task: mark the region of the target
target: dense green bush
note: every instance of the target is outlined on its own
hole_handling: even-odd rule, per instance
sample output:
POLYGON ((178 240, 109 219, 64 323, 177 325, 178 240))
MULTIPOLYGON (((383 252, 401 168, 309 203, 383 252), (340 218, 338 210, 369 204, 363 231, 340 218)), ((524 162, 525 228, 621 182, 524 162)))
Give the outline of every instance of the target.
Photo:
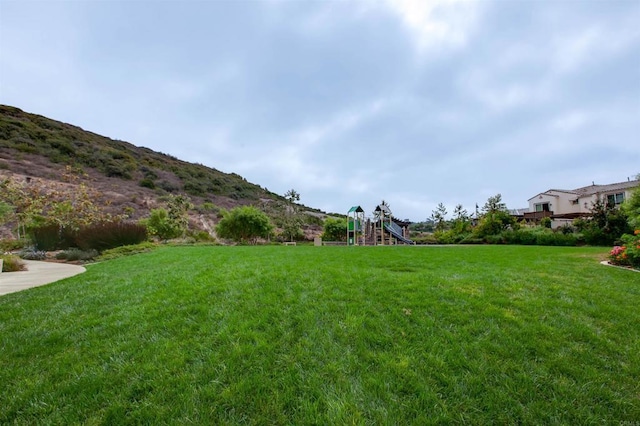
POLYGON ((576 219, 573 223, 576 228, 582 233, 587 244, 601 246, 611 246, 624 234, 630 234, 633 230, 627 219, 625 209, 621 209, 598 201, 593 206, 590 213, 591 217, 587 219, 576 219))
POLYGON ((138 244, 146 240, 148 236, 146 227, 140 224, 123 222, 105 222, 81 228, 77 233, 75 240, 77 247, 86 250, 96 250, 100 252, 109 249, 121 246, 138 244))
POLYGON ((26 266, 25 265, 18 256, 12 255, 0 255, 0 257, 3 261, 2 272, 14 272, 26 270, 26 266))
POLYGON ((415 242, 416 244, 421 245, 426 245, 439 244, 437 240, 434 235, 434 234, 429 233, 425 233, 419 232, 421 233, 416 233, 411 235, 411 240, 415 242))
POLYGON ((459 232, 452 228, 446 231, 437 231, 433 234, 438 244, 458 244, 460 243, 472 234, 469 232, 459 232))
POLYGON ((26 247, 31 243, 25 239, 5 239, 0 241, 0 252, 6 252, 18 250, 26 247))
POLYGON ((326 241, 346 241, 346 232, 347 222, 345 219, 332 217, 328 217, 324 222, 324 229, 321 238, 326 241))
POLYGON ((566 234, 561 231, 554 231, 543 226, 528 228, 522 228, 515 230, 506 230, 499 234, 485 237, 484 241, 491 244, 535 245, 554 246, 574 246, 580 244, 582 238, 577 234, 566 234))
POLYGON ((218 234, 221 238, 226 238, 245 243, 247 242, 255 244, 259 237, 266 238, 271 234, 273 227, 267 215, 254 207, 248 206, 234 208, 230 211, 225 213, 222 220, 218 224, 216 229, 218 234))
POLYGON ((145 187, 151 189, 155 189, 155 187, 156 187, 153 179, 152 178, 144 177, 139 183, 139 184, 141 187, 145 187))

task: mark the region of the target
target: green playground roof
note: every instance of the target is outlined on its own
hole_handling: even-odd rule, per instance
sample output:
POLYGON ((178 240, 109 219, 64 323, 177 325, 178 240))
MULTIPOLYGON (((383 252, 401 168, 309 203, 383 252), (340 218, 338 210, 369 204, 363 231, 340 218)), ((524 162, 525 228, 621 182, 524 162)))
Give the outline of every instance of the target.
POLYGON ((360 213, 361 211, 363 214, 364 210, 359 206, 354 206, 349 209, 348 213, 356 212, 360 213))

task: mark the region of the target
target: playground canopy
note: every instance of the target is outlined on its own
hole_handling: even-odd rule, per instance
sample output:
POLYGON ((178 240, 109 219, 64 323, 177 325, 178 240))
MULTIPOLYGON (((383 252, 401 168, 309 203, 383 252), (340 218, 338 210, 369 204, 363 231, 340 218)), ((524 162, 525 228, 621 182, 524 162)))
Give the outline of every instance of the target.
POLYGON ((374 211, 377 212, 381 212, 385 214, 386 215, 391 215, 391 212, 387 205, 381 204, 379 205, 378 205, 374 211))

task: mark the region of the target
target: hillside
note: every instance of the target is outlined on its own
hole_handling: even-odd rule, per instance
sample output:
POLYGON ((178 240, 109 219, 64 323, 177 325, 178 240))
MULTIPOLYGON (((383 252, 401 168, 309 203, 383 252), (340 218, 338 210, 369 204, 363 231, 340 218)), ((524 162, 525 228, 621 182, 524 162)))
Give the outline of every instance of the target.
MULTIPOLYGON (((249 204, 258 205, 275 219, 284 207, 285 201, 283 197, 248 181, 237 174, 230 174, 199 164, 188 163, 172 156, 86 131, 78 127, 26 112, 11 106, 0 105, 0 179, 9 178, 26 181, 44 188, 84 183, 99 194, 103 202, 112 213, 118 214, 127 211, 132 220, 147 216, 151 209, 162 205, 168 194, 184 194, 189 196, 195 206, 191 219, 191 227, 209 231, 217 220, 219 209, 249 204), (78 180, 70 183, 63 172, 70 168, 77 174, 78 180)), ((317 225, 317 220, 308 221, 317 225)))

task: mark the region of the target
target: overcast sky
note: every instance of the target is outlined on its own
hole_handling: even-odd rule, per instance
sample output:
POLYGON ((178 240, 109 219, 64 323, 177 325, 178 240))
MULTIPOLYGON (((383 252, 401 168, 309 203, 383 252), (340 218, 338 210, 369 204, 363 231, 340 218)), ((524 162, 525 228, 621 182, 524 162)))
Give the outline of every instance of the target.
POLYGON ((640 1, 429 1, 425 0, 333 1, 14 1, 0 0, 0 103, 76 125, 90 131, 246 177, 250 181, 282 195, 292 187, 300 193, 302 204, 344 214, 353 205, 361 205, 368 214, 384 198, 396 217, 424 221, 441 201, 451 210, 460 203, 470 212, 499 192, 509 208, 527 207, 527 199, 550 188, 572 189, 593 183, 616 183, 640 173, 640 1))

